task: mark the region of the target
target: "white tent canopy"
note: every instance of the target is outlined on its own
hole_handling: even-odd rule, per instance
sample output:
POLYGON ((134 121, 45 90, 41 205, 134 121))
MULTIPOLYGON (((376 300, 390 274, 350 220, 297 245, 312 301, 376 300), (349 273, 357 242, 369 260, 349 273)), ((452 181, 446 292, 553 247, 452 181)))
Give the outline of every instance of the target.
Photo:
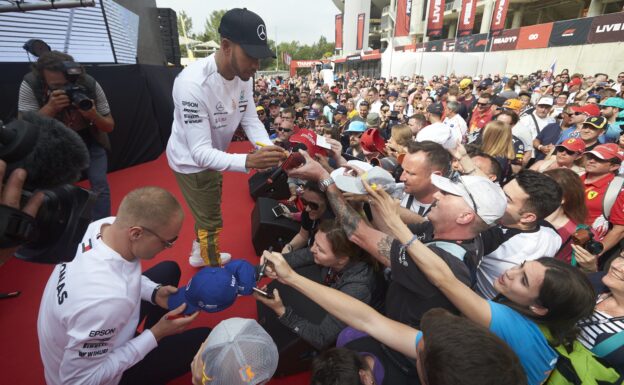
POLYGON ((217 43, 211 40, 207 42, 198 42, 198 44, 196 44, 195 43, 194 48, 211 48, 216 49, 220 48, 220 45, 217 43))
POLYGON ((183 45, 190 44, 188 45, 193 45, 197 44, 202 43, 201 41, 189 38, 187 38, 183 36, 179 36, 179 44, 183 45))

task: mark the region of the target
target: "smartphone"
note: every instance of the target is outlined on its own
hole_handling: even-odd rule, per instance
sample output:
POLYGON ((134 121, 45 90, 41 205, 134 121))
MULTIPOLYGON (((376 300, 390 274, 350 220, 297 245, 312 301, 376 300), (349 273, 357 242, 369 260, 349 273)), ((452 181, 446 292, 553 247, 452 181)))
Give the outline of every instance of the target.
POLYGON ((286 206, 282 204, 279 204, 271 209, 274 215, 276 218, 284 215, 290 212, 286 206))
POLYGON ((272 294, 262 290, 256 287, 253 287, 252 290, 269 299, 273 299, 275 298, 272 294))

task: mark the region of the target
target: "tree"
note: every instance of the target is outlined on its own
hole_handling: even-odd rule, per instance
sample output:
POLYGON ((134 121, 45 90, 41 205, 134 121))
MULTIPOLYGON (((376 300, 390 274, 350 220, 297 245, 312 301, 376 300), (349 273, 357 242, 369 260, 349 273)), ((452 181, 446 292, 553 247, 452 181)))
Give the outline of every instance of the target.
POLYGON ((205 21, 204 28, 204 33, 198 36, 200 41, 201 40, 205 42, 212 40, 218 43, 220 42, 220 35, 218 31, 219 26, 222 18, 227 11, 228 10, 214 10, 210 15, 205 21))

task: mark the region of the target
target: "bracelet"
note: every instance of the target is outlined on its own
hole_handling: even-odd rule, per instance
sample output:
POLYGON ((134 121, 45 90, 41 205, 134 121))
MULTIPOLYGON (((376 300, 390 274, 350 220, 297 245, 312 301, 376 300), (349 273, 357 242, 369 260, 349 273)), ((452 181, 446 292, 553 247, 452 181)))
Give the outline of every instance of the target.
POLYGON ((288 242, 286 246, 290 248, 289 249, 288 252, 292 252, 294 249, 293 245, 289 243, 288 242))
POLYGON ((151 302, 152 304, 156 304, 157 303, 155 301, 158 290, 163 286, 160 284, 158 284, 154 289, 151 296, 151 302))
POLYGON ((402 245, 403 248, 407 250, 411 245, 414 241, 418 240, 418 235, 414 234, 412 238, 405 244, 402 245))

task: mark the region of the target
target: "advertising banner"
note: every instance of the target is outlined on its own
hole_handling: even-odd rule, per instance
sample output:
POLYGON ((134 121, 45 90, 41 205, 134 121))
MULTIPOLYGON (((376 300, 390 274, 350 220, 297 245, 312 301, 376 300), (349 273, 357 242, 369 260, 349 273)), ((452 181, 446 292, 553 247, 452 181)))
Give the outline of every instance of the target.
POLYGON ((397 6, 396 21, 394 35, 396 37, 409 36, 410 24, 411 16, 412 0, 397 0, 397 6))
POLYGON ((335 16, 335 49, 343 49, 343 41, 342 43, 343 35, 343 14, 339 14, 335 16))
POLYGON ((443 27, 443 22, 445 6, 445 0, 429 0, 429 8, 427 28, 427 37, 437 37, 441 35, 443 27))
POLYGON ((477 0, 463 0, 461 12, 460 17, 458 24, 458 32, 457 36, 459 37, 471 35, 474 25, 477 6, 477 0))
POLYGON ((516 47, 518 41, 520 29, 516 28, 517 29, 504 30, 499 36, 491 37, 490 40, 491 51, 495 51, 514 50, 516 47))
POLYGON ((520 30, 516 49, 523 49, 546 48, 548 45, 553 25, 552 21, 551 23, 541 24, 523 27, 520 30))
POLYGON ((363 46, 365 19, 365 13, 360 13, 359 15, 358 13, 357 26, 357 33, 356 50, 360 50, 364 47, 363 46))
POLYGON ((577 19, 555 22, 553 27, 549 41, 549 47, 569 46, 576 45, 582 45, 586 43, 592 22, 592 18, 584 18, 580 19, 577 19))
POLYGON ((588 37, 588 43, 592 44, 599 43, 617 42, 624 41, 624 12, 619 12, 610 14, 594 17, 588 37))
POLYGON ((455 50, 457 52, 484 52, 487 47, 487 34, 477 34, 468 36, 460 37, 456 40, 455 50))
POLYGON ((447 39, 441 40, 430 41, 426 43, 426 52, 453 52, 455 49, 455 39, 447 39))
POLYGON ((510 0, 496 0, 496 2, 493 10, 491 23, 490 32, 493 36, 498 36, 503 29, 504 31, 507 13, 510 0))

